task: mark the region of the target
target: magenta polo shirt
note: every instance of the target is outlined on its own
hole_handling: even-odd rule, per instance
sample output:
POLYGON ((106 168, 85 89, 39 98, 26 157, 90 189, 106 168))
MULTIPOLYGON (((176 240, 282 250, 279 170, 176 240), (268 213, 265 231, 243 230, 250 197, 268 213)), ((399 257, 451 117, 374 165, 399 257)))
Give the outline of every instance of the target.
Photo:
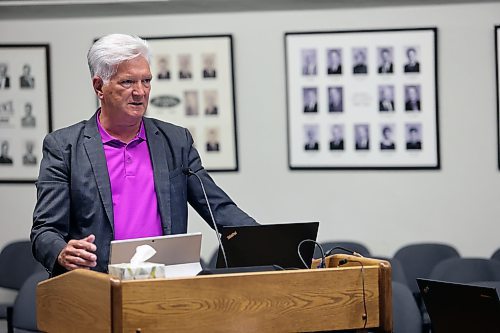
POLYGON ((97 118, 97 123, 104 149, 110 181, 113 206, 114 224, 114 236, 115 240, 158 236, 163 234, 154 184, 154 176, 143 121, 137 135, 132 141, 126 144, 108 134, 101 125, 99 119, 100 111, 97 118))

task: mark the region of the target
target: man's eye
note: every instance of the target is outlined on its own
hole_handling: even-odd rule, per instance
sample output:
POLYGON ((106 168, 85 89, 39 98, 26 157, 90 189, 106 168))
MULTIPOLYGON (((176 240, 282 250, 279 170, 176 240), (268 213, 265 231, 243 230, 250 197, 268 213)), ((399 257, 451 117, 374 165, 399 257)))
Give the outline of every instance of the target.
POLYGON ((126 87, 129 87, 133 85, 134 81, 132 80, 125 80, 121 82, 122 85, 126 87))
POLYGON ((151 84, 151 80, 153 79, 150 78, 142 80, 142 82, 144 86, 149 86, 151 84))

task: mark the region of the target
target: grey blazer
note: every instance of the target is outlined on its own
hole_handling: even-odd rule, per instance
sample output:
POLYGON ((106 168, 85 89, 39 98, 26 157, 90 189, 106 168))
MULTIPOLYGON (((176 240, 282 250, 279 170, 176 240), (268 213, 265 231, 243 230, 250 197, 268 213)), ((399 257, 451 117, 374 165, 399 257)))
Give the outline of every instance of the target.
MULTIPOLYGON (((31 234, 32 248, 35 258, 43 264, 53 277, 66 271, 58 264, 57 257, 70 239, 80 239, 92 234, 96 235, 97 257, 96 271, 106 272, 109 258, 110 241, 114 239, 113 226, 113 209, 110 183, 104 151, 96 120, 96 113, 91 119, 56 131, 47 135, 43 143, 43 154, 37 186, 37 201, 34 211, 31 234)), ((189 168, 198 174, 203 181, 216 220, 218 225, 250 225, 258 223, 241 210, 236 205, 223 190, 216 185, 203 167, 198 153, 193 146, 193 139, 186 129, 162 121, 143 117, 153 169, 156 194, 164 235, 187 233, 187 202, 212 226, 211 220, 198 179, 194 176, 188 178, 182 170, 189 168)))

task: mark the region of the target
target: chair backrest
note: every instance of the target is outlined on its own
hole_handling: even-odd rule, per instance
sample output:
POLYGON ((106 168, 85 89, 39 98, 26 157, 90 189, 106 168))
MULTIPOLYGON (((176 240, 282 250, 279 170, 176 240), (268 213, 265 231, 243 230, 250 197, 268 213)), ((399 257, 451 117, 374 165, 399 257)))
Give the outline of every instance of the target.
MULTIPOLYGON (((330 241, 328 242, 321 242, 321 244, 325 252, 326 252, 337 246, 342 247, 360 254, 363 256, 368 257, 371 255, 369 250, 366 246, 361 243, 352 241, 330 241)), ((320 251, 316 246, 314 256, 315 258, 319 258, 321 255, 320 251)), ((332 254, 339 254, 337 253, 348 254, 344 251, 339 249, 332 251, 332 254)))
POLYGON ((415 278, 429 278, 432 271, 437 264, 442 261, 447 259, 460 257, 458 251, 453 247, 447 244, 431 243, 422 243, 418 244, 412 244, 403 247, 396 252, 394 256, 402 265, 411 291, 415 294, 419 294, 419 289, 415 278))
POLYGON ((498 249, 492 254, 491 259, 498 260, 500 261, 500 248, 498 249))
POLYGON ((401 264, 398 259, 394 258, 390 258, 379 256, 372 256, 372 258, 374 258, 388 261, 391 265, 391 269, 392 273, 391 277, 392 281, 398 282, 403 284, 409 287, 407 278, 406 277, 404 270, 401 264))
POLYGON ((462 283, 469 283, 477 281, 500 281, 500 262, 496 260, 477 258, 452 258, 441 262, 434 268, 430 276, 430 279, 444 281, 462 283))
POLYGON ((4 247, 0 253, 0 287, 18 290, 20 289, 26 279, 35 272, 40 270, 41 265, 33 258, 31 247, 31 243, 28 239, 24 241, 18 241, 10 243, 4 247))
POLYGON ((22 330, 37 331, 36 304, 36 288, 38 283, 48 278, 48 273, 43 271, 32 274, 24 283, 19 292, 14 304, 13 310, 12 325, 14 329, 22 330))
POLYGON ((393 317, 393 332, 398 333, 422 333, 422 317, 419 309, 411 291, 410 290, 407 285, 394 281, 392 283, 392 295, 393 317))

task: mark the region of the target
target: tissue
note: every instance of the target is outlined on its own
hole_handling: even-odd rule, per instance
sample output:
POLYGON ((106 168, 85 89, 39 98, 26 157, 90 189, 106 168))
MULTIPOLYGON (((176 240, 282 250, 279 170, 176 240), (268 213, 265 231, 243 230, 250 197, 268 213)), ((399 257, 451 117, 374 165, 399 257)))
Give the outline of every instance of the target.
POLYGON ((165 264, 151 263, 146 261, 151 258, 156 254, 156 250, 149 245, 141 245, 136 248, 135 255, 130 259, 130 263, 125 263, 108 265, 109 274, 114 277, 123 280, 135 280, 146 279, 165 278, 165 264))

